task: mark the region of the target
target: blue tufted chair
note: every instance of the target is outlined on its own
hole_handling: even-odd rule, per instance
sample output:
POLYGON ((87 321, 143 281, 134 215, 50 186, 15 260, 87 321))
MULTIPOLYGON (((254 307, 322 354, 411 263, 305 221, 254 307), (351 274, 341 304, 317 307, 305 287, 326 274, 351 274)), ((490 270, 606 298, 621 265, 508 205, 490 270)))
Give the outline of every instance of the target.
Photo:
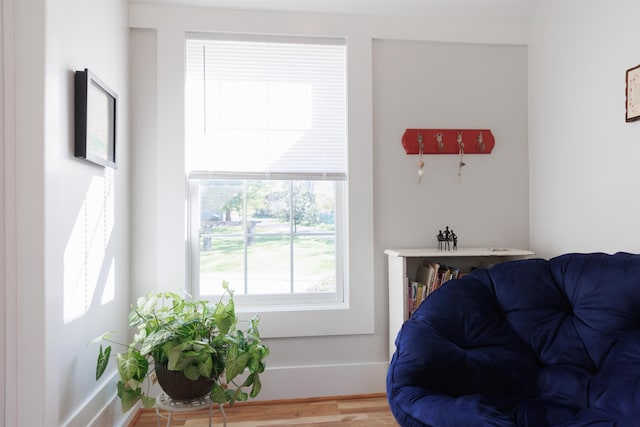
POLYGON ((534 259, 504 262, 487 269, 478 269, 460 279, 450 281, 430 295, 403 326, 396 339, 396 349, 387 373, 387 395, 395 419, 404 427, 543 426, 640 427, 640 255, 624 253, 563 254, 550 260, 534 259))

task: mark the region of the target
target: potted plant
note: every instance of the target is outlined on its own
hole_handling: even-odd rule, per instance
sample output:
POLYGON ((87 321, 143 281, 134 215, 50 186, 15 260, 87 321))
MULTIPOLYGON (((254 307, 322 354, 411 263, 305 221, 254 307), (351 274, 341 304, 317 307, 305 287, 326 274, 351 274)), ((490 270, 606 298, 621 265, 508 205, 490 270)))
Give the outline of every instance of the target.
MULTIPOLYGON (((105 371, 111 357, 111 345, 103 346, 103 342, 120 344, 126 349, 116 355, 119 378, 117 389, 123 412, 127 411, 140 400, 145 407, 153 407, 156 399, 148 395, 151 384, 154 380, 154 371, 163 390, 171 397, 175 398, 163 383, 161 373, 189 381, 186 389, 197 390, 198 384, 205 384, 204 390, 196 391, 194 398, 209 393, 213 401, 221 404, 247 400, 257 396, 261 389, 260 374, 266 369, 264 360, 269 353, 268 347, 261 341, 258 329, 259 320, 257 315, 249 321, 246 330, 239 329, 232 292, 227 282, 223 282, 224 293, 217 303, 213 304, 206 300, 194 300, 169 292, 152 292, 138 299, 136 306, 132 308, 128 320, 129 327, 137 330, 129 344, 116 343, 110 339, 110 333, 104 334, 92 341, 101 343, 96 368, 96 381, 105 371)), ((190 397, 177 396, 181 399, 190 397)))

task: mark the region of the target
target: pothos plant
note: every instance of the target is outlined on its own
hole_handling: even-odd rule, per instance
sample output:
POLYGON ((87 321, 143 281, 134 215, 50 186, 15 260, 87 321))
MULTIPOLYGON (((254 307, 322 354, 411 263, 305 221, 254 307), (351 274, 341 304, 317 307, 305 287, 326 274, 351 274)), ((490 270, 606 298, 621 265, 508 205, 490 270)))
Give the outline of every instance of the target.
POLYGON ((265 359, 269 353, 268 346, 262 342, 258 331, 259 317, 253 316, 245 330, 238 328, 238 319, 235 312, 233 293, 227 282, 223 282, 224 293, 216 304, 203 300, 195 300, 170 292, 152 292, 139 299, 128 315, 128 325, 137 331, 128 345, 111 340, 111 333, 106 333, 92 341, 100 344, 96 367, 96 381, 103 375, 111 358, 111 345, 102 346, 106 342, 120 345, 125 349, 116 355, 119 378, 116 390, 121 401, 122 411, 126 412, 140 400, 145 407, 152 407, 155 403, 155 398, 149 396, 154 364, 167 363, 168 370, 181 372, 192 381, 202 377, 214 380, 210 394, 213 401, 221 404, 247 400, 257 396, 261 389, 260 375, 265 369, 265 359))

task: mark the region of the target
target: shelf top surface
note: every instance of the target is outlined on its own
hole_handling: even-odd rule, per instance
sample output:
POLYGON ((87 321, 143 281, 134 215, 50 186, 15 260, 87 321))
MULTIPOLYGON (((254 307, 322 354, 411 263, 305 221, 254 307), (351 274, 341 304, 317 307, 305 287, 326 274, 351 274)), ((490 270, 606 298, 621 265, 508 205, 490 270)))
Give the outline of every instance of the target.
POLYGON ((530 250, 498 247, 482 247, 478 248, 459 248, 455 250, 440 250, 436 248, 393 249, 387 249, 383 252, 389 256, 404 257, 472 257, 495 256, 532 256, 536 254, 530 250))

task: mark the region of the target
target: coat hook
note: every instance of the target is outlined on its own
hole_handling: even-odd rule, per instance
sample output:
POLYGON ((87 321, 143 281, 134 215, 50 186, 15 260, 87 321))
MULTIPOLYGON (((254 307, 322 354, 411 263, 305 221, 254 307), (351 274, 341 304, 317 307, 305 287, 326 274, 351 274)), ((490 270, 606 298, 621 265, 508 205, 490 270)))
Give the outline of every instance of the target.
POLYGON ((444 149, 443 136, 442 132, 439 132, 435 134, 435 136, 437 143, 437 150, 439 151, 443 151, 444 149))
POLYGON ((466 165, 463 160, 464 152, 464 145, 462 137, 462 132, 458 132, 457 140, 459 151, 460 160, 459 163, 458 176, 462 177, 461 176, 461 171, 462 167, 466 165))
POLYGON ((479 132, 479 134, 477 138, 478 145, 480 152, 484 152, 485 150, 485 145, 483 140, 483 136, 482 132, 479 132))
POLYGON ((419 154, 419 158, 418 167, 419 165, 418 174, 419 178, 418 179, 418 183, 421 183, 424 172, 424 163, 425 165, 423 158, 424 145, 423 138, 422 134, 418 134, 419 154))

